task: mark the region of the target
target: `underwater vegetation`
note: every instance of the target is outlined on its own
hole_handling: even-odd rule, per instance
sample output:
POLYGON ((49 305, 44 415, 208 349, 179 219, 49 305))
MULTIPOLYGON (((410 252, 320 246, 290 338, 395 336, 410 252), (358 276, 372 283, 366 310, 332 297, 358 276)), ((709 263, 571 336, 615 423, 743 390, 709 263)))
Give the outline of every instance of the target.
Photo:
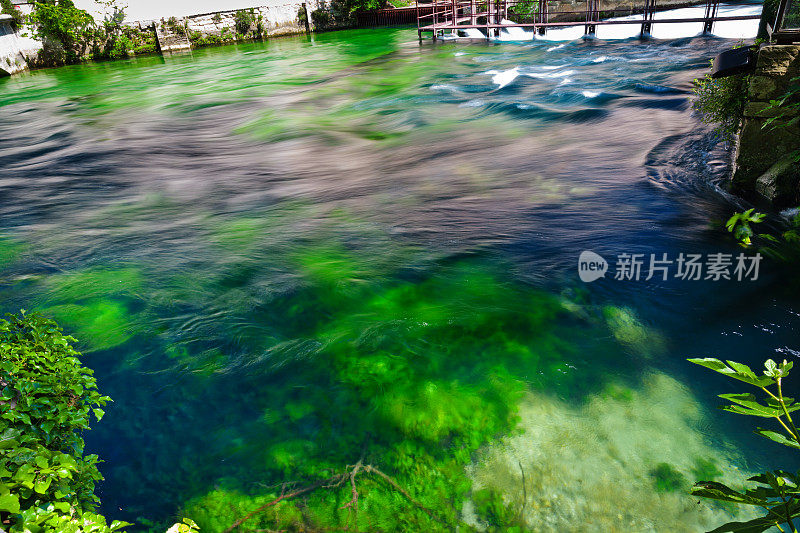
POLYGON ((708 477, 722 479, 737 486, 750 474, 740 469, 742 458, 708 440, 703 432, 706 416, 689 390, 673 378, 661 373, 644 375, 636 386, 610 381, 604 390, 586 397, 583 403, 566 402, 549 394, 527 393, 519 410, 521 433, 500 440, 485 448, 469 468, 473 494, 463 507, 469 523, 484 531, 506 531, 494 525, 498 512, 505 512, 521 529, 548 532, 586 531, 588 519, 593 531, 623 532, 700 531, 711 529, 726 521, 752 517, 752 511, 698 500, 688 493, 692 483, 708 477))
MULTIPOLYGON (((669 511, 686 515, 686 524, 706 524, 724 508, 694 510, 684 499, 696 472, 731 471, 735 460, 715 453, 692 427, 700 416, 689 394, 671 379, 658 375, 637 386, 636 375, 664 342, 627 307, 595 306, 583 290, 554 295, 513 280, 496 264, 476 255, 432 260, 413 247, 400 245, 344 209, 320 214, 305 205, 286 205, 258 217, 195 218, 193 239, 203 239, 215 266, 198 277, 182 266, 131 261, 107 267, 93 266, 34 278, 19 292, 42 312, 61 321, 87 351, 115 402, 89 444, 112 451, 103 467, 104 487, 126 499, 105 501, 110 516, 114 506, 125 505, 124 518, 161 531, 176 516, 191 517, 203 531, 224 531, 241 520, 245 529, 327 530, 347 527, 371 531, 523 530, 534 523, 558 532, 581 516, 594 516, 610 529, 658 524, 669 511), (643 507, 630 515, 611 512, 648 492, 667 502, 658 516, 643 507), (669 456, 672 435, 682 431, 693 439, 691 459, 669 456), (499 459, 502 439, 526 445, 517 462, 499 459), (649 402, 669 404, 663 420, 652 421, 638 405, 649 402), (618 481, 627 488, 610 501, 594 501, 618 481), (521 464, 526 476, 526 504, 516 502, 521 464), (627 358, 631 384, 621 382, 620 359, 627 358), (297 242, 289 229, 303 220, 305 238, 297 242), (596 462, 621 466, 617 481, 596 462), (645 428, 658 426, 663 430, 660 444, 645 428), (586 477, 569 485, 570 492, 559 495, 572 475, 586 477), (604 454, 589 454, 601 442, 609 443, 604 454), (299 490, 302 497, 280 499, 299 490), (135 371, 136 385, 125 376, 135 371)), ((115 233, 124 231, 125 206, 117 209, 115 233)), ((150 200, 161 211, 171 209, 169 202, 150 200)))

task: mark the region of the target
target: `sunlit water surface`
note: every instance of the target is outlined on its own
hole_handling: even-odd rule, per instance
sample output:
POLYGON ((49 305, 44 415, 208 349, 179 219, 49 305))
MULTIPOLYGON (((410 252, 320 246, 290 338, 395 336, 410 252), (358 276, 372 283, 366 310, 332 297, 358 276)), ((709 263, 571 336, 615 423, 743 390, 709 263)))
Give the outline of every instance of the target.
MULTIPOLYGON (((697 502, 685 492, 697 478, 712 477, 738 483, 758 467, 796 467, 772 445, 756 443, 747 420, 716 411, 714 394, 740 389, 684 360, 709 355, 759 365, 766 357, 796 359, 800 307, 776 264, 764 263, 759 281, 614 281, 613 262, 618 254, 739 253, 718 224, 741 205, 718 186, 728 169, 727 151, 690 111, 691 80, 707 71, 710 58, 737 41, 710 36, 647 40, 578 40, 418 45, 414 28, 332 33, 193 52, 184 56, 81 65, 0 81, 0 309, 33 309, 55 318, 76 338, 104 393, 115 398, 105 419, 87 435, 88 449, 103 456, 102 510, 116 518, 166 520, 184 510, 209 530, 221 529, 254 505, 229 506, 224 499, 273 492, 275 485, 355 462, 363 455, 424 497, 438 485, 421 477, 433 471, 446 485, 500 491, 510 509, 520 509, 528 527, 543 531, 698 531, 731 518, 730 509, 697 502), (577 277, 577 257, 590 249, 612 261, 607 278, 585 285, 577 277)), ((486 524, 479 505, 463 497, 456 505, 467 523, 486 524)), ((721 30, 753 36, 754 24, 721 30)), ((725 14, 752 12, 746 6, 725 8, 725 14)))

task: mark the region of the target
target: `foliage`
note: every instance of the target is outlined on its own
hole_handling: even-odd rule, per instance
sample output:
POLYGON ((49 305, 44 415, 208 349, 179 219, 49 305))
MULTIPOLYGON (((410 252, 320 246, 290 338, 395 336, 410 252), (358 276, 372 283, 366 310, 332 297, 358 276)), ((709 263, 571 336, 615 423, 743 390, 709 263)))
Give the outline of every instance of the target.
MULTIPOLYGON (((103 408, 111 399, 98 393, 93 371, 83 366, 76 351, 70 346, 75 339, 64 335, 56 323, 40 316, 23 312, 19 316, 9 315, 7 320, 0 320, 0 448, 0 523, 11 533, 109 533, 119 531, 131 524, 115 520, 109 526, 105 518, 94 511, 100 501, 94 493, 96 482, 103 479, 97 467, 100 460, 96 455, 84 455, 83 431, 89 430, 92 416, 99 422, 105 414, 103 408)), ((187 518, 169 528, 168 533, 194 533, 199 529, 195 523, 187 518)))
POLYGON ((760 213, 754 213, 754 207, 741 213, 736 213, 727 221, 726 226, 727 230, 733 234, 737 241, 749 247, 752 243, 753 232, 751 224, 761 223, 767 215, 760 213))
POLYGON ((509 8, 509 16, 514 22, 519 22, 531 20, 532 16, 536 14, 539 8, 539 0, 521 0, 509 8))
POLYGON ((122 35, 115 40, 109 52, 109 57, 112 59, 120 59, 130 56, 130 52, 134 47, 133 43, 126 35, 122 35))
POLYGON ((366 11, 384 8, 386 5, 386 0, 332 0, 327 7, 317 9, 311 12, 311 19, 316 30, 322 30, 334 27, 343 28, 355 25, 355 13, 359 11, 366 11))
POLYGON ((250 33, 254 22, 254 18, 253 13, 248 10, 240 10, 235 13, 234 18, 235 27, 237 32, 245 36, 250 33))
MULTIPOLYGON (((143 45, 136 45, 132 38, 133 30, 124 28, 122 24, 125 18, 124 8, 119 6, 116 0, 104 0, 97 2, 104 7, 105 14, 103 20, 97 23, 89 13, 74 6, 72 0, 45 0, 34 3, 34 11, 28 19, 34 29, 34 35, 43 41, 44 48, 39 61, 44 67, 78 62, 89 52, 92 59, 120 59, 128 56, 131 51, 143 45)), ((143 51, 151 51, 149 46, 145 45, 143 51)), ((143 42, 148 38, 141 38, 143 42)))
MULTIPOLYGON (((778 431, 757 427, 756 433, 779 444, 800 450, 800 434, 790 414, 800 409, 800 404, 783 395, 783 382, 794 364, 785 360, 779 364, 770 359, 766 361, 763 375, 758 375, 746 365, 732 361, 723 362, 714 358, 688 360, 731 378, 748 384, 762 391, 766 395, 759 398, 752 393, 722 394, 718 396, 731 403, 720 408, 733 413, 776 420, 780 427, 778 431)), ((744 522, 732 522, 716 528, 712 533, 735 532, 758 533, 777 526, 782 532, 781 524, 787 524, 793 533, 798 531, 793 521, 800 516, 800 478, 796 475, 780 470, 760 474, 747 479, 756 485, 741 492, 715 481, 700 481, 692 488, 692 494, 720 501, 763 508, 766 512, 765 516, 744 522)))
POLYGON ((695 79, 693 91, 696 97, 693 103, 693 109, 699 113, 702 122, 708 124, 716 124, 716 131, 719 137, 726 141, 731 141, 738 132, 746 102, 747 88, 749 81, 749 76, 741 74, 715 79, 708 75, 701 79, 695 79))
POLYGON ((94 494, 95 482, 103 478, 97 468, 98 459, 96 455, 83 456, 84 444, 81 432, 89 429, 90 416, 101 419, 104 413, 102 408, 111 399, 99 394, 92 371, 82 366, 77 353, 69 344, 75 340, 63 335, 54 322, 35 315, 12 316, 0 322, 0 384, 3 388, 0 400, 0 448, 4 449, 0 463, 0 517, 4 523, 11 523, 10 532, 46 529, 66 531, 81 529, 95 531, 116 531, 126 524, 116 521, 107 527, 103 518, 93 513, 98 500, 94 494))
POLYGON ((0 14, 12 15, 12 20, 11 25, 13 30, 17 31, 22 28, 25 21, 25 17, 21 11, 15 7, 11 0, 0 0, 0 14))
POLYGON ((302 25, 304 25, 309 22, 307 9, 305 6, 301 6, 298 10, 297 16, 298 22, 302 25))
POLYGON ((48 64, 55 65, 78 62, 83 56, 95 35, 94 21, 90 13, 76 7, 72 0, 45 0, 34 3, 34 7, 28 21, 33 26, 35 36, 44 42, 44 59, 48 64))
POLYGON ((788 219, 788 223, 778 237, 768 233, 755 233, 751 225, 762 223, 766 219, 766 214, 754 212, 754 207, 743 212, 734 214, 726 223, 727 230, 732 233, 737 241, 745 248, 755 248, 764 255, 783 262, 794 263, 800 261, 800 208, 793 210, 793 214, 788 219))
POLYGON ((311 12, 311 20, 313 24, 315 29, 319 30, 322 29, 326 29, 330 24, 331 20, 331 16, 329 12, 325 9, 320 8, 315 10, 311 12))
POLYGON ((199 530, 199 526, 192 520, 188 518, 184 518, 181 522, 176 523, 167 530, 166 533, 195 533, 199 530))

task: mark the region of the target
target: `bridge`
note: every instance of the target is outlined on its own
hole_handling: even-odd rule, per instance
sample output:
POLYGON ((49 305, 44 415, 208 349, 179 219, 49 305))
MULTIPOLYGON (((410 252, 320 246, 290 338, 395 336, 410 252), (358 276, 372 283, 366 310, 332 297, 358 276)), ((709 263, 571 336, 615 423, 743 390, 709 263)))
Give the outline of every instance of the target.
POLYGON ((653 24, 688 23, 703 23, 703 33, 712 33, 714 22, 759 19, 760 15, 718 16, 719 0, 705 0, 703 17, 663 18, 657 20, 654 16, 657 11, 687 6, 656 6, 656 0, 642 0, 642 4, 624 8, 600 9, 600 0, 581 0, 569 5, 567 10, 558 9, 563 5, 561 0, 436 0, 424 3, 417 0, 416 10, 419 40, 428 32, 434 41, 442 37, 483 38, 488 39, 499 36, 502 29, 518 28, 527 29, 542 35, 550 28, 584 26, 585 35, 594 35, 598 26, 605 25, 633 24, 640 25, 640 35, 644 36, 650 33, 653 24), (614 17, 630 17, 635 14, 635 18, 619 19, 614 17))

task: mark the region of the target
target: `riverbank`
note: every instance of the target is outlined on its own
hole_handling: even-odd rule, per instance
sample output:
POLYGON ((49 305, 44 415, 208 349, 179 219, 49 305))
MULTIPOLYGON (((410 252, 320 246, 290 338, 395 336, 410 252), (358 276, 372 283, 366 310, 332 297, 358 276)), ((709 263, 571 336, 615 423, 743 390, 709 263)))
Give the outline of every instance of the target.
MULTIPOLYGON (((168 54, 211 46, 249 42, 288 35, 342 29, 356 25, 370 27, 395 24, 399 22, 414 23, 416 10, 405 8, 362 12, 348 20, 342 19, 333 5, 327 5, 321 0, 301 1, 271 0, 261 6, 248 9, 220 11, 166 19, 123 22, 106 38, 108 51, 98 54, 96 43, 85 42, 77 53, 82 60, 103 59, 116 59, 157 53, 168 54)), ((0 57, 0 71, 10 75, 31 68, 48 67, 63 63, 63 59, 54 60, 41 52, 42 42, 12 32, 7 25, 4 35, 0 35, 0 51, 6 50, 0 57), (4 57, 8 66, 3 68, 4 57)), ((602 0, 598 6, 602 17, 630 15, 634 16, 642 9, 633 0, 602 0)), ((575 1, 550 6, 553 11, 575 11, 571 14, 561 14, 553 17, 554 22, 582 22, 585 18, 575 1)), ((656 12, 702 4, 701 0, 666 0, 655 7, 656 12)), ((565 30, 556 30, 556 33, 563 34, 565 30)), ((515 18, 526 17, 516 13, 515 18)))

